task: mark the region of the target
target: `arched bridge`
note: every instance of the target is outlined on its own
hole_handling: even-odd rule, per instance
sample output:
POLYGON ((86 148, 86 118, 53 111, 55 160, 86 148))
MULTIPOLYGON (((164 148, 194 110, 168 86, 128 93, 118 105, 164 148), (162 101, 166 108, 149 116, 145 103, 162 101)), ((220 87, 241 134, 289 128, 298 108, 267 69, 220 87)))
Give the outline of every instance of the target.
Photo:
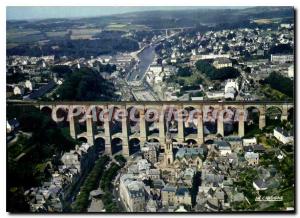
POLYGON ((258 125, 260 129, 266 127, 266 112, 272 108, 274 108, 279 111, 281 120, 287 120, 290 113, 294 113, 294 102, 256 101, 207 101, 173 102, 168 101, 152 102, 24 102, 13 102, 16 104, 33 104, 41 110, 59 118, 65 118, 65 122, 69 122, 70 134, 74 139, 82 139, 92 144, 97 140, 101 140, 105 145, 105 152, 111 155, 113 145, 122 143, 122 154, 127 157, 130 153, 130 147, 138 143, 142 145, 146 142, 159 142, 163 148, 166 141, 166 132, 172 132, 172 140, 181 143, 193 143, 202 144, 205 140, 205 123, 212 122, 216 127, 216 134, 224 135, 224 126, 229 119, 237 123, 238 136, 243 137, 245 133, 245 123, 247 119, 247 112, 251 109, 256 109, 258 116, 258 125), (86 116, 86 119, 82 121, 82 116, 86 116), (193 129, 189 132, 191 123, 193 129), (190 113, 192 111, 196 111, 196 113, 190 113), (103 119, 99 119, 101 114, 103 119), (122 117, 122 119, 117 118, 122 117))

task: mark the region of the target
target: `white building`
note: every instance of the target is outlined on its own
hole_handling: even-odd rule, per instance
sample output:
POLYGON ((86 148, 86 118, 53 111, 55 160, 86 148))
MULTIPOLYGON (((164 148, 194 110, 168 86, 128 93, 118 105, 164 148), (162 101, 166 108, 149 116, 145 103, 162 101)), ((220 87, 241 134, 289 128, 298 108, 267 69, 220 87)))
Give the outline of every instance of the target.
POLYGON ((154 81, 156 82, 154 83, 159 83, 163 81, 164 77, 164 73, 162 71, 159 75, 155 76, 154 81))
POLYGON ((219 57, 221 58, 216 58, 213 63, 213 66, 218 69, 224 68, 227 67, 232 67, 232 61, 231 63, 230 59, 223 57, 219 57))
POLYGON ((211 92, 207 92, 206 95, 207 93, 207 98, 210 99, 222 99, 226 96, 225 95, 223 91, 215 91, 211 92))
POLYGON ((227 156, 227 155, 232 153, 230 144, 228 142, 224 141, 218 141, 216 142, 217 146, 216 146, 219 151, 220 156, 227 156))
POLYGON ((8 120, 6 124, 6 129, 7 133, 9 133, 13 131, 15 131, 13 130, 19 127, 19 123, 17 119, 15 117, 14 119, 8 120))
POLYGON ((151 165, 146 159, 142 159, 138 161, 137 164, 139 172, 144 171, 148 171, 150 169, 151 165))
POLYGON ((292 143, 294 142, 294 138, 293 133, 292 131, 287 131, 279 127, 276 127, 273 132, 274 137, 278 140, 284 144, 292 143))
POLYGON ((252 138, 244 139, 243 140, 243 146, 252 146, 257 144, 257 141, 255 137, 252 138))
POLYGON ((291 28, 292 26, 292 24, 283 23, 279 26, 282 28, 291 28))
POLYGON ((176 58, 172 58, 171 61, 171 63, 177 63, 177 59, 176 58))
POLYGON ((207 55, 196 55, 192 56, 191 60, 192 59, 201 60, 209 59, 224 58, 228 58, 231 56, 228 54, 209 54, 207 55))
POLYGON ((175 74, 176 72, 176 67, 171 65, 166 65, 168 66, 164 66, 164 70, 165 76, 170 76, 175 74))
POLYGON ((254 166, 252 165, 257 165, 259 161, 259 155, 258 153, 250 152, 246 152, 244 158, 245 156, 245 158, 249 165, 254 166))
POLYGON ((292 66, 288 67, 288 77, 293 78, 294 78, 294 65, 290 65, 292 66))
POLYGON ((228 80, 227 81, 225 87, 225 91, 224 95, 225 99, 232 99, 232 101, 235 97, 239 89, 238 84, 238 82, 236 80, 230 79, 228 80))
POLYGON ((154 74, 158 74, 163 71, 163 67, 160 65, 150 65, 149 70, 150 72, 151 70, 154 74))
POLYGON ((66 168, 68 168, 75 167, 78 171, 79 173, 82 172, 83 168, 87 168, 87 167, 89 160, 91 160, 93 159, 89 157, 93 154, 91 154, 90 150, 93 146, 87 143, 84 143, 80 146, 76 146, 75 150, 72 150, 69 152, 64 153, 61 159, 62 162, 66 168))
POLYGON ((237 91, 239 90, 238 82, 236 80, 230 79, 226 81, 225 89, 225 93, 230 91, 232 87, 233 88, 237 91))
POLYGON ((280 63, 293 62, 294 60, 294 55, 282 54, 271 54, 271 62, 276 62, 280 63))
POLYGON ((145 199, 145 190, 144 183, 140 181, 135 180, 136 178, 131 174, 124 174, 120 179, 120 196, 128 211, 131 212, 143 212, 145 209, 146 204, 145 199))
POLYGON ((266 180, 260 179, 253 181, 253 186, 257 191, 266 190, 267 190, 267 185, 265 181, 266 180))
POLYGON ((24 87, 22 86, 16 85, 18 86, 15 86, 13 91, 14 93, 14 95, 23 95, 24 93, 24 87))
POLYGON ((25 86, 25 87, 29 89, 31 92, 33 90, 34 86, 35 85, 33 81, 27 80, 26 79, 25 86))

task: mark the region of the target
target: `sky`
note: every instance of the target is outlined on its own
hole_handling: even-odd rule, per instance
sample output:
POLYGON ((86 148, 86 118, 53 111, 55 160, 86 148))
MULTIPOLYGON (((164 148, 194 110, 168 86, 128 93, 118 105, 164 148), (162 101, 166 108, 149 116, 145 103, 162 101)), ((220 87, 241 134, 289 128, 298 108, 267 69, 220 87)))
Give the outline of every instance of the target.
POLYGON ((225 8, 223 7, 195 7, 197 6, 189 7, 170 7, 168 6, 164 7, 160 6, 154 7, 155 6, 146 7, 138 6, 134 7, 130 7, 126 6, 122 7, 102 6, 95 7, 85 6, 86 7, 78 6, 74 7, 68 6, 61 6, 57 7, 53 6, 52 7, 48 6, 27 6, 29 7, 23 6, 8 6, 6 12, 6 16, 7 20, 24 20, 37 19, 60 18, 71 18, 88 17, 101 16, 139 11, 160 10, 181 10, 197 8, 225 8))

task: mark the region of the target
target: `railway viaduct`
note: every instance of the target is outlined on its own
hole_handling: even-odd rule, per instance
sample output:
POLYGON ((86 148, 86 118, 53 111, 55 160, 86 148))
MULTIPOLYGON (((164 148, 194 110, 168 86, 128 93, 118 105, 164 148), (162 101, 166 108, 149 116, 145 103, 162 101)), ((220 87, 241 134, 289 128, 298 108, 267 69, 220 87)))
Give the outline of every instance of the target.
MULTIPOLYGON (((274 108, 279 111, 281 120, 287 120, 289 115, 294 116, 295 111, 293 102, 267 101, 192 101, 176 102, 168 101, 146 102, 64 102, 15 101, 14 101, 8 101, 7 104, 21 105, 33 105, 42 111, 51 115, 52 117, 63 118, 64 124, 69 126, 70 134, 72 138, 85 141, 91 144, 98 142, 105 145, 105 153, 112 154, 113 150, 112 147, 117 142, 122 145, 122 154, 127 157, 130 153, 130 146, 135 143, 142 145, 146 142, 159 142, 163 149, 166 141, 166 133, 171 131, 169 124, 173 122, 173 116, 171 121, 167 119, 168 111, 173 110, 177 116, 176 123, 176 131, 172 133, 172 140, 179 143, 196 144, 201 144, 216 134, 224 136, 224 126, 226 123, 226 115, 229 110, 234 113, 234 117, 232 121, 236 123, 237 128, 236 135, 243 137, 245 133, 245 123, 247 120, 247 111, 255 109, 258 115, 258 125, 261 130, 266 126, 266 112, 272 108, 274 108), (204 128, 207 122, 213 122, 216 127, 216 133, 204 134, 204 128), (138 124, 138 130, 132 132, 132 118, 130 110, 134 108, 135 123, 138 124), (192 120, 194 124, 193 128, 195 132, 186 132, 188 120, 192 120), (127 114, 121 113, 122 120, 114 120, 115 114, 119 110, 128 112, 127 114), (184 113, 184 110, 190 111, 197 110, 197 112, 191 116, 184 113), (146 117, 151 117, 153 110, 157 112, 154 119, 147 120, 146 117), (99 112, 103 114, 103 119, 98 121, 98 116, 99 112), (78 111, 79 108, 80 114, 72 113, 78 111), (93 115, 96 110, 96 119, 93 115), (109 117, 111 111, 113 116, 109 117), (86 119, 82 121, 84 115, 86 119), (153 131, 153 123, 155 127, 153 131)), ((59 123, 60 121, 54 120, 59 123)))
POLYGON ((99 139, 105 146, 105 153, 112 154, 112 145, 117 140, 122 143, 122 152, 124 156, 129 156, 131 141, 137 141, 142 145, 148 141, 153 141, 158 142, 163 146, 165 145, 168 126, 166 119, 166 111, 171 109, 177 113, 177 126, 176 131, 172 136, 173 140, 180 143, 185 143, 191 140, 198 144, 204 143, 206 138, 204 131, 204 127, 207 117, 215 115, 213 121, 217 127, 217 134, 224 136, 224 115, 228 109, 235 111, 235 122, 238 122, 238 136, 243 137, 245 133, 244 126, 247 119, 246 115, 248 108, 255 108, 259 115, 258 123, 260 130, 266 126, 266 112, 271 108, 276 108, 281 112, 280 120, 287 120, 289 112, 295 108, 293 102, 278 102, 256 101, 228 101, 221 102, 215 101, 169 102, 161 102, 34 102, 35 106, 39 107, 43 111, 53 114, 58 117, 63 117, 68 112, 80 109, 80 115, 68 116, 67 120, 69 127, 71 136, 75 139, 82 139, 92 144, 99 139), (139 129, 136 133, 131 131, 131 122, 130 114, 123 114, 121 121, 119 121, 119 128, 113 128, 117 122, 113 119, 109 119, 109 111, 113 111, 113 115, 118 110, 128 111, 133 108, 135 109, 134 116, 137 116, 139 129), (188 110, 195 109, 199 112, 191 119, 196 120, 196 131, 188 135, 185 130, 186 128, 185 121, 186 116, 181 110, 188 110), (95 109, 98 115, 100 111, 107 111, 103 113, 103 119, 100 125, 97 119, 94 119, 91 112, 91 108, 95 109), (154 121, 149 122, 144 117, 151 115, 153 110, 159 111, 154 121), (156 131, 149 130, 150 123, 155 123, 156 131), (79 119, 86 114, 86 118, 82 124, 79 119), (85 126, 83 130, 79 131, 78 124, 85 126))

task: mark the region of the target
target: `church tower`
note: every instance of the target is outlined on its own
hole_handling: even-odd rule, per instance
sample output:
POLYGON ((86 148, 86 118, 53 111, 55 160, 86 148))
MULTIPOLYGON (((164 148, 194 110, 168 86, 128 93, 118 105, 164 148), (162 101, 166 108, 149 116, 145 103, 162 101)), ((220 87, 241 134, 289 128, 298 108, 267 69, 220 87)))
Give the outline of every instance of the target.
POLYGON ((173 146, 172 142, 173 143, 169 133, 167 133, 166 143, 165 150, 165 159, 164 157, 165 164, 166 166, 172 164, 174 160, 173 153, 173 146))

